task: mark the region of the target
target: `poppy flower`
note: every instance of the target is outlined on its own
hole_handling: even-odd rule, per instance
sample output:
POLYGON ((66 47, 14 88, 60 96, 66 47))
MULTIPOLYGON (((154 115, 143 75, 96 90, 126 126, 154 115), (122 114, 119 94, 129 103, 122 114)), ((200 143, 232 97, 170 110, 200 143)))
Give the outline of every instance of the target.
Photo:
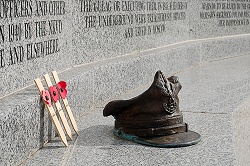
POLYGON ((59 92, 62 98, 65 99, 67 94, 66 85, 67 87, 67 85, 65 81, 62 81, 58 82, 57 86, 59 90, 59 92))
POLYGON ((50 89, 50 94, 54 102, 57 102, 59 98, 59 95, 56 87, 54 86, 50 86, 49 91, 50 89))
POLYGON ((48 90, 43 90, 42 93, 42 98, 47 105, 49 105, 50 108, 52 106, 51 101, 51 99, 50 94, 48 90))

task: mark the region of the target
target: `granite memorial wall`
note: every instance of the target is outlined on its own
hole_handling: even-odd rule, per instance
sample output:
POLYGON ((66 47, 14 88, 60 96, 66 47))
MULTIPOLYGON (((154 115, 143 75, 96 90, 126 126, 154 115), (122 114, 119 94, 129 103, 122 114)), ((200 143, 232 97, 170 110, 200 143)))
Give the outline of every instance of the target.
MULTIPOLYGON (((1 96, 3 96, 31 84, 34 77, 42 74, 53 69, 61 71, 76 65, 105 59, 106 58, 113 57, 164 46, 171 44, 198 39, 210 38, 235 35, 246 34, 250 31, 249 21, 250 15, 250 1, 246 0, 205 0, 199 1, 193 0, 189 1, 181 0, 174 1, 164 0, 147 1, 119 0, 115 1, 101 0, 50 1, 16 0, 2 0, 0 3, 0 77, 2 81, 0 88, 1 96)), ((243 43, 249 42, 246 38, 243 43)))
POLYGON ((230 57, 243 55, 250 52, 250 0, 126 0, 42 0, 0 0, 0 104, 0 136, 1 154, 8 149, 0 158, 0 162, 18 164, 46 142, 51 135, 49 131, 52 125, 45 110, 41 112, 40 99, 34 85, 33 80, 53 70, 65 73, 59 77, 69 82, 69 100, 78 119, 84 111, 99 102, 104 101, 138 86, 149 83, 154 72, 160 69, 170 74, 202 62, 230 57), (20 141, 13 141, 17 138, 24 138, 20 141))

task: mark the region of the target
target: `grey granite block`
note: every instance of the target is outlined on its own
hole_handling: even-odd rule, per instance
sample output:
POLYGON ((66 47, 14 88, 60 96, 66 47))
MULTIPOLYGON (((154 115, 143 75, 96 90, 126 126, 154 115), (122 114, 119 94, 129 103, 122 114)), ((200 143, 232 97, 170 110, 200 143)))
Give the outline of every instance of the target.
POLYGON ((1 114, 0 118, 1 142, 0 141, 1 147, 0 151, 1 153, 0 160, 2 164, 13 165, 18 164, 26 158, 31 155, 39 149, 42 146, 50 140, 55 137, 55 130, 51 120, 48 116, 47 110, 44 109, 44 105, 40 103, 40 98, 38 95, 34 95, 35 90, 34 88, 29 91, 23 91, 15 95, 11 98, 7 98, 1 99, 1 114))

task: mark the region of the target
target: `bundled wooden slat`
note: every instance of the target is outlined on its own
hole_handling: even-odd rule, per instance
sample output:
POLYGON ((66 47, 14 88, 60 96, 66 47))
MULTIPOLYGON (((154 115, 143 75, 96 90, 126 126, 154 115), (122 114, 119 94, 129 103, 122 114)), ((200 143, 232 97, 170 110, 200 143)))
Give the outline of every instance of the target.
MULTIPOLYGON (((67 98, 62 98, 62 100, 66 109, 66 111, 68 115, 69 118, 74 130, 76 133, 77 135, 78 133, 78 128, 74 117, 70 107, 68 103, 67 98)), ((58 84, 60 81, 56 71, 53 71, 52 74, 56 84, 58 84)))
MULTIPOLYGON (((53 101, 55 105, 60 118, 66 132, 66 133, 71 140, 72 140, 72 136, 71 131, 66 118, 63 111, 60 103, 58 99, 58 101, 54 101, 53 99, 53 101)), ((47 85, 49 89, 52 85, 53 86, 49 76, 50 75, 46 74, 44 76, 46 84, 47 84, 47 85)), ((51 95, 53 95, 52 93, 51 95)))
MULTIPOLYGON (((59 136, 61 140, 64 144, 66 146, 68 146, 67 140, 63 130, 60 123, 52 106, 50 106, 44 101, 45 104, 48 111, 55 126, 58 132, 59 136)), ((44 91, 45 90, 40 79, 38 78, 34 80, 36 85, 39 90, 41 97, 42 95, 42 91, 44 91)))

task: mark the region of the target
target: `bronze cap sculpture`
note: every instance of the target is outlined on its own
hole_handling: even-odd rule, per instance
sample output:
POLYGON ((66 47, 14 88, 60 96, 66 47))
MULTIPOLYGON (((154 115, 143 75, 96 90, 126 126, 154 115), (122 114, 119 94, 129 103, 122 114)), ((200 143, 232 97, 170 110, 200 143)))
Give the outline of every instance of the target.
POLYGON ((109 102, 105 107, 103 111, 103 116, 108 116, 112 115, 115 119, 114 134, 119 137, 134 141, 134 142, 146 145, 160 147, 179 147, 192 145, 198 143, 200 140, 200 136, 197 132, 188 131, 188 127, 186 123, 183 122, 183 118, 182 114, 179 109, 179 101, 178 94, 182 87, 178 80, 178 77, 172 76, 166 79, 161 71, 157 71, 155 75, 154 80, 151 86, 145 92, 138 96, 134 98, 127 100, 117 100, 109 102))

